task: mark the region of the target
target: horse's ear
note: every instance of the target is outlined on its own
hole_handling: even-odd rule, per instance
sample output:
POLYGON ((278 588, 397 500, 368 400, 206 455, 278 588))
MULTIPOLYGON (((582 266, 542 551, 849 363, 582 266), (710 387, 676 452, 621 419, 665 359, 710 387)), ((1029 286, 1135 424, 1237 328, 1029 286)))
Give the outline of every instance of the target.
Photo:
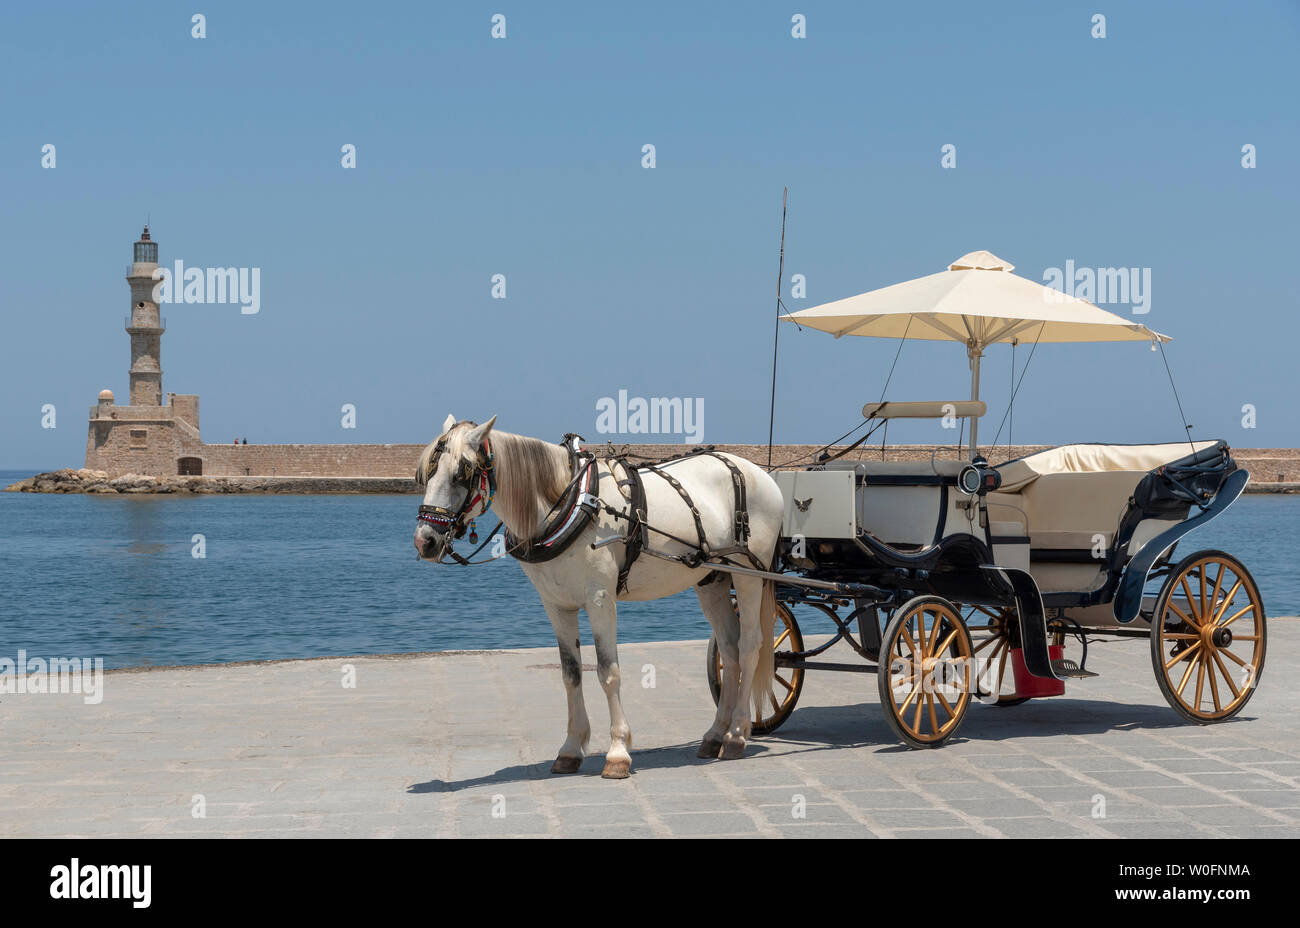
POLYGON ((487 436, 494 424, 497 417, 495 414, 486 422, 481 425, 474 427, 465 440, 470 447, 478 447, 487 436))
POLYGON ((451 430, 456 425, 457 421, 454 415, 449 414, 443 424, 442 429, 443 434, 444 434, 451 430))

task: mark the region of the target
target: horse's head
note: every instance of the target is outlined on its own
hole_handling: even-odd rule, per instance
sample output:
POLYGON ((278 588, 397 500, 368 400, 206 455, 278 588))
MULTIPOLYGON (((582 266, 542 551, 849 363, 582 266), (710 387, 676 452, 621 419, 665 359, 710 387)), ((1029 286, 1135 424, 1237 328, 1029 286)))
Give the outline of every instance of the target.
POLYGON ((414 543, 420 558, 439 561, 450 551, 452 542, 464 534, 469 522, 486 512, 491 505, 496 486, 493 456, 488 437, 495 421, 495 416, 480 426, 468 420, 459 422, 449 414, 443 425, 443 433, 424 450, 417 466, 416 481, 425 485, 425 496, 419 511, 419 522, 414 537, 414 543))

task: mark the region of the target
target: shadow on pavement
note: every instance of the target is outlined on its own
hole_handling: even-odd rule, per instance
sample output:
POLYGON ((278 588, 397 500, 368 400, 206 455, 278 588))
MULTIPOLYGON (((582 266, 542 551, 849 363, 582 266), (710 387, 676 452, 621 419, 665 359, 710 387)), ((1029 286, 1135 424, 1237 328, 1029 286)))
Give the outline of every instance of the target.
MULTIPOLYGON (((529 765, 513 765, 479 777, 450 781, 436 779, 408 786, 407 792, 412 794, 450 792, 491 784, 501 784, 540 779, 567 779, 591 777, 599 779, 604 765, 604 756, 599 752, 585 758, 578 773, 570 775, 553 775, 549 772, 551 762, 529 765)), ((770 748, 760 742, 751 740, 741 761, 725 761, 696 758, 699 741, 684 744, 632 750, 632 763, 633 777, 639 771, 658 769, 672 769, 721 763, 730 764, 742 763, 768 752, 770 748)))
MULTIPOLYGON (((971 706, 958 734, 948 744, 965 741, 996 742, 1066 735, 1088 735, 1120 730, 1137 731, 1194 728, 1165 706, 1056 698, 1009 707, 971 706)), ((846 706, 798 708, 777 733, 752 739, 741 762, 772 753, 772 745, 781 746, 774 756, 792 756, 807 753, 867 747, 880 754, 907 753, 915 750, 899 743, 885 721, 878 702, 846 706)), ((432 780, 408 786, 408 794, 452 792, 479 786, 552 778, 549 762, 531 765, 513 765, 482 776, 452 781, 432 780)), ((633 751, 633 772, 737 762, 700 759, 695 756, 699 741, 633 751)), ((573 777, 599 777, 604 759, 602 754, 592 754, 573 777)), ((1239 716, 1222 724, 1253 720, 1251 716, 1239 716)))

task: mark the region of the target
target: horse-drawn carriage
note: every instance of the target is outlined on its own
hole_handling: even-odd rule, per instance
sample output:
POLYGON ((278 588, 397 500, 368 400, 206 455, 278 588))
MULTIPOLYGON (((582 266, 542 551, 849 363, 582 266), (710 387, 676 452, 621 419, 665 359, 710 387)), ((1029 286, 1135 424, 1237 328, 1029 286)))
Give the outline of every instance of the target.
MULTIPOLYGON (((826 461, 801 470, 775 473, 785 504, 780 554, 779 623, 775 640, 776 685, 753 730, 770 733, 789 717, 799 699, 805 670, 875 670, 884 714, 895 734, 912 747, 938 747, 959 729, 972 700, 1003 707, 1063 693, 1066 681, 1095 676, 1087 667, 1087 642, 1091 636, 1148 637, 1157 686, 1173 708, 1193 723, 1218 722, 1239 713, 1252 694, 1266 655, 1265 615, 1258 586, 1238 559, 1215 549, 1176 556, 1180 539, 1229 507, 1249 481, 1222 440, 1145 445, 1067 444, 992 466, 978 452, 974 436, 986 404, 974 400, 948 403, 872 403, 862 409, 865 422, 938 417, 971 421, 969 459, 906 461, 826 461), (805 644, 795 607, 811 608, 834 622, 834 634, 813 648, 805 644), (842 639, 870 664, 827 663, 817 658, 842 639), (1063 653, 1072 638, 1081 645, 1078 661, 1063 653)), ((980 358, 987 343, 1016 340, 1018 333, 1056 341, 1167 340, 1164 336, 1070 297, 1033 295, 1037 285, 1009 274, 1010 267, 985 252, 965 256, 943 273, 794 314, 789 318, 833 333, 895 336, 908 325, 914 338, 966 337, 977 396, 980 358), (932 304, 954 294, 960 308, 937 312, 932 304)), ((707 667, 715 695, 721 671, 712 642, 707 667)))
POLYGON ((419 461, 416 480, 427 487, 414 540, 419 558, 470 564, 496 531, 467 558, 452 547, 491 506, 507 529, 500 554, 516 557, 539 593, 555 631, 569 708, 567 736, 552 770, 570 774, 579 768, 591 732, 583 702, 578 611, 587 612, 595 644, 598 677, 610 704, 611 738, 604 776, 628 776, 630 731, 619 698, 616 601, 656 599, 693 587, 713 630, 706 666, 718 713, 700 745, 700 757, 741 757, 749 734, 776 730, 796 707, 806 670, 820 669, 876 671, 882 708, 893 731, 909 746, 936 747, 956 733, 973 701, 1002 706, 1062 694, 1067 681, 1096 676, 1086 667, 1089 637, 1148 637, 1157 685, 1173 707, 1192 722, 1216 722, 1238 714, 1254 692, 1265 656, 1265 615, 1258 587, 1242 563, 1220 550, 1174 555, 1183 536, 1223 512, 1242 492, 1248 479, 1222 440, 1144 445, 1069 444, 992 465, 978 446, 980 359, 994 343, 1148 341, 1163 353, 1165 335, 1010 273, 1011 265, 976 251, 937 274, 786 316, 831 334, 964 342, 972 370, 972 398, 958 403, 872 403, 863 409, 864 436, 839 451, 828 445, 809 468, 768 473, 754 461, 708 449, 665 461, 638 464, 625 455, 599 459, 572 436, 555 445, 449 417, 419 461), (936 452, 921 461, 848 459, 878 426, 899 418, 941 418, 970 429, 970 443, 950 460, 936 452), (833 622, 834 633, 814 646, 805 642, 795 610, 813 610, 833 622), (830 663, 819 658, 836 642, 846 641, 867 663, 830 663), (1064 653, 1072 638, 1081 644, 1077 659, 1064 653))

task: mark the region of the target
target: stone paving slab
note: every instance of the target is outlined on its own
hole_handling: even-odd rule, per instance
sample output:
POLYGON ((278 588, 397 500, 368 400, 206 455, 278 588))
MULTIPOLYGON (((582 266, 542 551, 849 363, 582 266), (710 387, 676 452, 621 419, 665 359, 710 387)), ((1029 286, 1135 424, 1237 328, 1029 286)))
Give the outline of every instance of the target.
MULTIPOLYGON (((1300 837, 1300 622, 1294 618, 1273 620, 1261 688, 1237 720, 1206 727, 1185 725, 1163 701, 1154 682, 1145 640, 1096 644, 1089 666, 1102 676, 1069 684, 1068 695, 1008 709, 973 705, 958 737, 939 750, 911 751, 894 742, 878 704, 873 676, 810 671, 798 709, 777 734, 754 740, 741 761, 699 761, 694 752, 714 713, 704 677, 704 641, 622 645, 625 706, 633 732, 633 777, 623 781, 602 781, 600 753, 588 758, 576 776, 552 777, 548 768, 564 736, 565 704, 553 649, 343 658, 108 673, 102 703, 89 705, 76 695, 0 695, 4 756, 0 790, 0 836, 641 837, 1300 837), (343 686, 347 669, 355 670, 355 688, 343 686)), ((591 672, 584 679, 596 753, 608 742, 605 700, 591 672)))

